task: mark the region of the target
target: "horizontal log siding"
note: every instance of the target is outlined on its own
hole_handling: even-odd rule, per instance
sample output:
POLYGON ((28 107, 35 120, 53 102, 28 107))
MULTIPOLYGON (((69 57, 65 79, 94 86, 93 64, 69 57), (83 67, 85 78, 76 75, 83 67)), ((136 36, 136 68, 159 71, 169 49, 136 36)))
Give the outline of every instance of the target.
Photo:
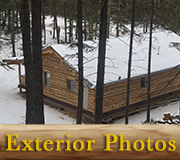
MULTIPOLYGON (((43 85, 44 88, 43 91, 44 95, 69 104, 77 107, 78 105, 78 73, 73 70, 61 57, 56 55, 57 53, 50 48, 43 51, 44 53, 42 58, 43 60, 43 75, 45 70, 46 71, 50 73, 50 87, 43 85), (67 89, 67 79, 70 79, 75 81, 75 90, 74 92, 67 89), (49 55, 48 53, 49 50, 49 55)), ((95 90, 90 88, 88 90, 88 111, 94 112, 93 111, 95 104, 95 90)), ((43 76, 43 83, 44 85, 44 74, 43 76)))
MULTIPOLYGON (((164 71, 157 73, 152 74, 151 77, 151 98, 152 98, 168 93, 175 91, 180 89, 180 74, 179 74, 173 82, 165 89, 164 88, 175 76, 178 72, 180 72, 180 68, 175 68, 177 69, 173 69, 164 71)), ((126 105, 126 95, 127 81, 121 81, 116 83, 110 84, 105 86, 104 91, 104 105, 103 112, 106 112, 115 109, 120 108, 126 105)), ((142 76, 137 78, 131 79, 130 94, 130 104, 133 104, 147 99, 147 87, 145 87, 141 88, 141 80, 142 76)))

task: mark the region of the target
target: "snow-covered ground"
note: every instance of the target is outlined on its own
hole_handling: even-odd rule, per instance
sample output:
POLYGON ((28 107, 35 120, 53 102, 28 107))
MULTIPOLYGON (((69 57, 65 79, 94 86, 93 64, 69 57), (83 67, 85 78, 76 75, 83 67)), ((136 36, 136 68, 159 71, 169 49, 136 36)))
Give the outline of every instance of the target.
MULTIPOLYGON (((17 88, 18 82, 18 69, 16 65, 15 66, 11 66, 16 70, 10 70, 8 71, 2 67, 0 67, 0 124, 20 124, 25 122, 26 103, 25 99, 21 97, 19 93, 19 89, 17 88)), ((74 123, 75 119, 69 117, 59 112, 55 109, 48 107, 50 106, 45 105, 44 107, 45 113, 45 123, 48 124, 69 124, 74 123)))
MULTIPOLYGON (((4 68, 0 66, 0 124, 17 124, 25 122, 25 111, 26 107, 25 103, 25 99, 19 95, 19 91, 17 87, 18 83, 18 70, 16 65, 12 67, 16 70, 10 70, 8 71, 4 68)), ((105 83, 115 80, 117 80, 119 76, 122 78, 126 78, 127 73, 128 51, 129 36, 128 35, 118 38, 110 37, 107 42, 107 53, 105 83)), ((175 65, 179 64, 179 59, 180 53, 176 49, 168 47, 171 42, 176 42, 180 41, 180 37, 172 33, 165 31, 159 31, 154 34, 152 61, 152 71, 156 71, 162 69, 175 66, 175 65)), ((148 33, 140 38, 135 38, 134 46, 133 53, 134 51, 133 59, 132 72, 132 76, 138 75, 147 72, 147 64, 148 42, 148 33)), ((45 120, 46 124, 70 124, 75 122, 75 119, 69 117, 45 105, 45 120)), ((97 57, 98 50, 97 49, 93 52, 85 53, 86 58, 85 61, 85 78, 89 79, 95 86, 96 77, 97 57)), ((169 112, 172 114, 179 114, 179 102, 175 102, 166 106, 161 106, 155 109, 151 109, 151 119, 162 119, 164 112, 169 112)), ((2 40, 0 54, 0 59, 6 58, 10 58, 12 54, 11 51, 11 47, 10 43, 6 40, 2 40)), ((56 43, 56 39, 53 39, 49 32, 53 30, 51 25, 52 21, 49 16, 48 18, 47 16, 46 23, 47 28, 46 43, 45 47, 56 43)), ((146 118, 146 112, 144 111, 130 117, 130 124, 141 124, 146 118)), ((77 49, 71 49, 66 46, 62 46, 58 47, 55 44, 54 46, 64 57, 68 54, 75 54, 77 51, 77 49)), ((22 53, 21 47, 22 47, 21 35, 17 34, 16 37, 16 49, 18 58, 22 53)), ((64 30, 63 21, 60 17, 58 21, 61 28, 61 38, 64 38, 64 30)), ((77 67, 77 59, 68 59, 76 69, 77 67)), ((124 118, 115 121, 114 124, 124 124, 124 118)), ((97 43, 89 42, 89 41, 85 44, 92 45, 97 48, 97 43)), ((11 38, 3 36, 5 38, 11 38)))
MULTIPOLYGON (((178 102, 174 102, 167 105, 156 107, 158 108, 153 109, 152 108, 150 112, 151 116, 151 119, 156 120, 162 119, 164 117, 164 113, 169 113, 173 115, 179 115, 179 111, 180 101, 176 101, 178 102)), ((140 112, 134 115, 130 116, 129 117, 129 124, 141 124, 146 120, 147 112, 145 111, 141 111, 143 112, 140 112)), ((116 124, 124 124, 125 122, 125 118, 122 118, 117 120, 113 123, 116 124)))

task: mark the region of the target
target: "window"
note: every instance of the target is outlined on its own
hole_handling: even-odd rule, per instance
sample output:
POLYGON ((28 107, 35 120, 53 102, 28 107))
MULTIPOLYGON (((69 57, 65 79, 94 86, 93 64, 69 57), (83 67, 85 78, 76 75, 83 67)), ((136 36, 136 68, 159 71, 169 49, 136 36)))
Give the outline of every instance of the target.
POLYGON ((50 86, 50 73, 46 72, 44 72, 44 83, 46 86, 50 86))
POLYGON ((73 91, 75 91, 75 81, 73 80, 68 79, 67 84, 68 90, 73 91))
POLYGON ((142 79, 141 77, 141 87, 146 87, 148 83, 148 81, 147 77, 143 77, 142 79))

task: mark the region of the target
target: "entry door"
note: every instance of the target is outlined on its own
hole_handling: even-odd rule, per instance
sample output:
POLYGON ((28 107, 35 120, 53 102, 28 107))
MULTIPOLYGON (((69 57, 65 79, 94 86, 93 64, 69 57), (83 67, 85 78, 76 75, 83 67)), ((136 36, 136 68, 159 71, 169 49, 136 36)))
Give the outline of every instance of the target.
POLYGON ((83 101, 83 109, 86 110, 88 109, 88 86, 84 84, 84 88, 83 101))

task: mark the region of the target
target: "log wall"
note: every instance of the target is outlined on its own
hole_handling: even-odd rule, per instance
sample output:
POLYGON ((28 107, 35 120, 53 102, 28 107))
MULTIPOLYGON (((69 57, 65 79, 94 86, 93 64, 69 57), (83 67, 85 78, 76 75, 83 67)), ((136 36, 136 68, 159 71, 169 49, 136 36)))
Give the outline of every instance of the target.
MULTIPOLYGON (((51 47, 50 47, 45 50, 44 50, 42 55, 43 71, 43 81, 44 87, 43 85, 44 91, 43 89, 44 95, 45 95, 49 97, 66 103, 74 106, 78 106, 78 73, 71 68, 51 47), (68 90, 67 85, 67 80, 69 79, 74 80, 75 82, 75 91, 72 91, 68 90), (50 86, 46 86, 44 83, 44 72, 49 72, 50 74, 50 86)), ((93 110, 95 102, 94 100, 95 98, 95 90, 94 90, 89 87, 88 92, 88 110, 91 111, 93 110)))
MULTIPOLYGON (((177 73, 180 72, 180 67, 176 68, 165 70, 161 72, 158 72, 151 74, 151 98, 152 98, 168 93, 178 90, 180 90, 180 74, 177 73), (172 83, 165 88, 166 85, 170 83, 170 80, 171 82, 172 83), (172 81, 172 80, 177 74, 177 77, 172 81)), ((104 90, 104 105, 103 112, 106 112, 115 109, 120 108, 126 105, 126 97, 127 81, 123 80, 116 83, 109 84, 105 85, 104 90)), ((130 84, 130 104, 133 104, 147 99, 147 87, 141 87, 141 78, 146 76, 141 76, 136 78, 132 78, 130 84)))

